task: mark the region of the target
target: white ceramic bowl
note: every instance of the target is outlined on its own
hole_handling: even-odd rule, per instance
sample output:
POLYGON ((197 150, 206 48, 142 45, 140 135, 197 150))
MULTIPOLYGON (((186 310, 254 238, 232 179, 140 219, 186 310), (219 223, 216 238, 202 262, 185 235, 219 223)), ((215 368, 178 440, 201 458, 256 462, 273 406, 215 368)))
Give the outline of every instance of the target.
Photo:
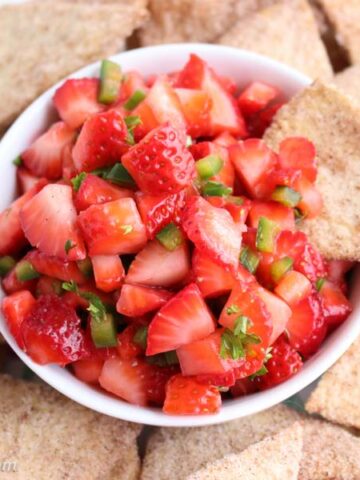
MULTIPOLYGON (((340 328, 324 342, 319 351, 306 363, 301 371, 288 381, 270 390, 242 398, 225 401, 219 414, 207 416, 167 416, 159 409, 134 406, 79 381, 68 370, 55 366, 41 366, 35 363, 19 348, 10 334, 3 319, 0 314, 0 331, 18 356, 42 379, 63 394, 77 402, 101 413, 129 421, 161 426, 198 426, 219 423, 255 413, 275 405, 306 387, 334 363, 346 350, 360 332, 360 269, 358 268, 352 284, 352 297, 354 312, 340 328)), ((241 87, 253 80, 263 80, 280 88, 289 98, 311 82, 307 77, 292 69, 268 58, 249 52, 227 47, 201 44, 178 44, 151 47, 125 52, 112 58, 121 64, 124 70, 137 69, 145 75, 176 70, 186 63, 190 53, 195 52, 203 58, 221 74, 230 76, 236 79, 241 87)), ((5 135, 0 144, 0 211, 7 207, 14 198, 16 189, 15 168, 12 163, 13 159, 31 143, 48 125, 55 116, 51 101, 56 85, 40 97, 22 114, 5 135)), ((99 75, 99 63, 95 63, 76 72, 71 77, 95 76, 99 75)), ((0 299, 4 295, 0 289, 0 299)))

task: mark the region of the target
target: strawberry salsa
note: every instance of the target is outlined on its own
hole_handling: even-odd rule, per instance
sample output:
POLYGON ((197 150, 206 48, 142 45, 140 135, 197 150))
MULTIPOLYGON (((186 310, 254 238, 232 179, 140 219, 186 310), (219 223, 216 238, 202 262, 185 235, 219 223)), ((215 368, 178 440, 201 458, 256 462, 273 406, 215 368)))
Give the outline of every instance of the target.
POLYGON ((206 414, 218 412, 223 398, 236 397, 267 389, 285 381, 301 369, 304 361, 316 352, 328 334, 346 319, 351 311, 344 274, 353 266, 349 262, 325 261, 298 226, 305 219, 317 217, 323 204, 315 183, 317 173, 314 145, 305 138, 285 138, 276 154, 260 139, 275 113, 285 101, 281 91, 263 82, 253 82, 239 93, 235 80, 222 76, 194 54, 180 71, 146 78, 136 71, 122 72, 120 66, 108 60, 102 62, 100 78, 67 79, 56 91, 52 101, 60 118, 15 159, 20 195, 0 216, 0 273, 5 294, 2 309, 8 327, 20 347, 37 363, 67 366, 79 380, 95 385, 133 404, 161 407, 166 414, 206 414))

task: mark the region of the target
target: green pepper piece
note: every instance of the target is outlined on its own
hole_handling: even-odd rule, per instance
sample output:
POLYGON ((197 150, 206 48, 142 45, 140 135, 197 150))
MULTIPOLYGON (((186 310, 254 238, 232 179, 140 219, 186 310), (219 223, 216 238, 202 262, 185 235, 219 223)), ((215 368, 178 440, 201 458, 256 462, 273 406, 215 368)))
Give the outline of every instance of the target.
POLYGON ((301 199, 301 196, 298 192, 291 188, 286 186, 279 186, 277 187, 276 187, 271 196, 272 199, 284 205, 284 206, 293 208, 297 206, 301 199))
POLYGON ((279 230, 278 224, 272 221, 265 217, 260 217, 258 225, 257 233, 256 238, 256 247, 259 251, 267 253, 272 253, 274 249, 275 245, 275 237, 279 230))
POLYGON ((147 346, 147 339, 148 331, 148 327, 144 326, 141 326, 136 332, 133 338, 134 343, 135 343, 140 346, 145 350, 147 346))
POLYGON ((146 95, 142 90, 136 90, 128 100, 123 105, 126 110, 130 111, 136 108, 140 102, 141 102, 145 99, 146 95))
POLYGON ((30 262, 26 260, 22 260, 17 264, 15 268, 15 272, 16 276, 19 281, 27 281, 41 277, 39 273, 38 273, 30 262))
POLYGON ((183 243, 184 239, 183 235, 180 229, 174 223, 170 223, 161 230, 156 236, 157 240, 169 251, 173 251, 177 248, 183 243))
POLYGON ((14 258, 10 256, 2 256, 4 257, 0 257, 0 277, 2 277, 4 276, 15 266, 16 262, 14 258))
POLYGON ((81 260, 77 261, 77 265, 80 271, 82 272, 84 276, 88 278, 92 276, 93 272, 93 269, 91 261, 89 257, 88 257, 83 260, 81 260))
POLYGON ((232 194, 232 189, 221 183, 219 182, 209 181, 203 185, 202 188, 202 194, 205 196, 228 196, 232 194))
POLYGON ((113 315, 107 312, 100 322, 91 316, 90 323, 91 336, 94 343, 97 348, 112 347, 117 345, 117 334, 116 323, 113 315))
POLYGON ((121 163, 117 163, 106 173, 105 173, 103 178, 122 187, 135 188, 136 186, 135 182, 131 176, 125 168, 121 163))
POLYGON ((284 257, 280 259, 273 262, 270 267, 270 273, 273 280, 276 284, 280 281, 284 274, 288 272, 292 267, 294 262, 292 258, 288 257, 284 257))
POLYGON ((250 273, 254 274, 256 271, 260 261, 258 254, 249 248, 249 247, 246 246, 242 248, 240 255, 240 262, 250 273))
POLYGON ((19 154, 13 161, 13 166, 14 164, 17 168, 18 167, 22 166, 23 162, 21 157, 19 154))
POLYGON ((98 97, 98 102, 105 104, 111 104, 117 100, 122 79, 122 74, 121 69, 119 65, 109 60, 106 59, 102 61, 100 75, 100 89, 98 97))
POLYGON ((222 169, 223 165, 223 161, 219 155, 209 155, 201 159, 196 162, 196 169, 199 176, 202 180, 206 180, 212 177, 218 173, 222 169))

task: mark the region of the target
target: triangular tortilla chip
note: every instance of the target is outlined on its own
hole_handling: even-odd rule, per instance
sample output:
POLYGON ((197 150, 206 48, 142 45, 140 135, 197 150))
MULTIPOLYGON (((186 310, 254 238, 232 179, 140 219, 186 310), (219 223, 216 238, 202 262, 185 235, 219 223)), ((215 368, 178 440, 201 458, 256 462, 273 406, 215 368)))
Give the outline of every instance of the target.
POLYGON ((320 380, 317 386, 310 396, 306 405, 307 412, 319 414, 331 421, 342 424, 346 426, 360 428, 360 408, 359 404, 360 396, 360 337, 341 358, 337 363, 326 372, 320 380))
POLYGON ((298 478, 300 460, 302 456, 303 436, 303 431, 301 425, 297 423, 291 427, 272 437, 269 437, 264 440, 249 447, 239 454, 232 454, 209 464, 205 467, 191 475, 185 480, 294 480, 298 478))
POLYGON ((89 4, 42 0, 36 1, 0 7, 0 95, 4 100, 0 112, 0 133, 7 127, 25 107, 41 93, 57 81, 82 66, 120 51, 124 45, 124 40, 147 19, 146 0, 137 0, 129 3, 89 4))
POLYGON ((305 0, 284 0, 241 19, 228 32, 219 39, 220 44, 251 50, 270 57, 287 64, 303 72, 312 78, 328 78, 333 74, 325 48, 320 38, 315 19, 311 8, 305 0))
POLYGON ((0 381, 0 462, 16 462, 17 473, 6 474, 11 478, 25 480, 56 480, 60 479, 77 480, 81 479, 92 480, 134 480, 138 478, 140 465, 136 442, 141 426, 113 419, 85 408, 67 399, 47 386, 18 380, 2 375, 0 381))
POLYGON ((270 127, 265 133, 264 140, 271 147, 276 149, 283 139, 290 136, 303 136, 311 140, 316 145, 318 161, 318 171, 317 186, 322 195, 324 203, 323 210, 317 218, 303 222, 302 228, 325 257, 331 259, 360 260, 360 146, 360 109, 356 107, 350 97, 346 96, 334 86, 315 83, 291 99, 289 103, 279 110, 270 127))
POLYGON ((298 413, 284 406, 280 405, 272 409, 254 415, 229 422, 224 424, 198 428, 159 428, 149 439, 143 464, 141 480, 183 480, 189 475, 203 467, 208 463, 224 457, 228 454, 240 452, 252 444, 260 441, 269 436, 273 435, 290 426, 301 417, 298 413))
POLYGON ((163 44, 168 43, 191 42, 211 42, 229 28, 235 22, 234 10, 237 0, 150 0, 149 7, 151 18, 149 22, 143 27, 139 33, 140 41, 141 45, 163 44))
POLYGON ((360 103, 360 65, 355 65, 344 70, 338 74, 334 78, 334 82, 338 88, 347 94, 352 96, 354 100, 360 103))
POLYGON ((318 4, 321 6, 334 30, 336 35, 336 39, 340 45, 344 47, 348 54, 351 63, 360 63, 360 6, 358 0, 317 0, 318 4))

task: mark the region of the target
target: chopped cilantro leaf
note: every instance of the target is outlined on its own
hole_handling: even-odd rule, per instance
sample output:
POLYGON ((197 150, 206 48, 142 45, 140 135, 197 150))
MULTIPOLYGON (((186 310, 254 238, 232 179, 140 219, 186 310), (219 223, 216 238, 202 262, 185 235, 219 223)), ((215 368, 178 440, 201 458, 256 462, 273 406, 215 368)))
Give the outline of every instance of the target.
POLYGON ((229 315, 236 314, 234 313, 239 313, 240 309, 239 308, 236 304, 234 304, 230 305, 226 310, 226 313, 229 315))
POLYGON ((68 254, 70 250, 76 246, 76 244, 71 241, 73 240, 69 239, 65 242, 64 250, 65 249, 66 254, 68 254))
POLYGON ((85 179, 87 175, 85 172, 82 172, 70 180, 73 186, 74 191, 76 191, 77 192, 79 190, 82 183, 85 179))

